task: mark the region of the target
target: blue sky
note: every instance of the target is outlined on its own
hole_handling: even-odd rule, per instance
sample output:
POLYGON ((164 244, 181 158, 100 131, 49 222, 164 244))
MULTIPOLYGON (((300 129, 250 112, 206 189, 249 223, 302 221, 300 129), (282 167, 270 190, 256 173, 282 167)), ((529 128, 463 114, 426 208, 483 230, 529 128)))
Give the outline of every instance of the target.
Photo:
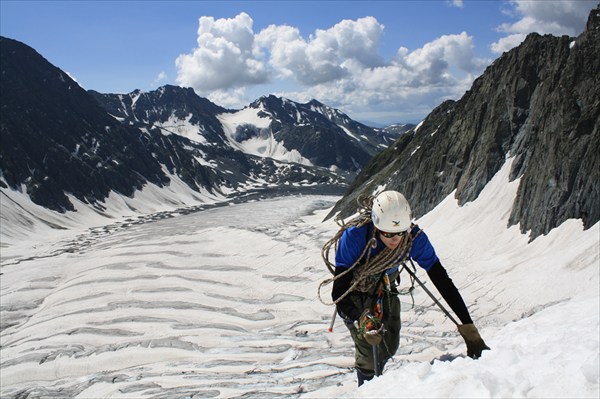
POLYGON ((493 60, 520 43, 528 32, 577 35, 582 32, 590 10, 598 4, 597 0, 493 1, 446 0, 414 1, 42 1, 20 1, 0 0, 0 35, 21 41, 35 49, 53 64, 70 74, 82 87, 105 93, 128 93, 136 89, 151 91, 165 84, 193 87, 198 94, 226 107, 241 108, 262 95, 275 94, 302 103, 314 98, 330 106, 341 109, 354 119, 379 123, 418 122, 445 99, 458 99, 493 60))

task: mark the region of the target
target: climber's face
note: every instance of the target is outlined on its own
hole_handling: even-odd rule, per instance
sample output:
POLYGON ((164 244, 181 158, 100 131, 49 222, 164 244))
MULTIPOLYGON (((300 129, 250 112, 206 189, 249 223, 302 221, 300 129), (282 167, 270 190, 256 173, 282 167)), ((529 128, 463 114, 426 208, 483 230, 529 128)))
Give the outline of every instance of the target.
POLYGON ((397 248, 403 240, 406 234, 406 232, 393 233, 389 233, 381 231, 379 231, 379 235, 382 241, 388 248, 392 249, 392 250, 397 248))

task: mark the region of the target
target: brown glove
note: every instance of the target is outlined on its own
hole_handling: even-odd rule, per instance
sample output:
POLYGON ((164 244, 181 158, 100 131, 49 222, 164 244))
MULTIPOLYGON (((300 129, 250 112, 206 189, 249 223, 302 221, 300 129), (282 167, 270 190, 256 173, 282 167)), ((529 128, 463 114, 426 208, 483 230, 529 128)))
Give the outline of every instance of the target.
POLYGON ((359 320, 359 325, 358 330, 362 335, 366 342, 372 345, 378 345, 382 341, 383 325, 380 319, 373 315, 370 311, 366 310, 361 316, 359 320))
POLYGON ((467 355, 475 360, 481 356, 483 350, 490 350, 481 337, 477 329, 474 324, 464 324, 462 325, 458 325, 458 330, 465 342, 467 347, 467 355))
POLYGON ((377 345, 381 342, 383 337, 382 338, 383 325, 380 329, 374 330, 368 330, 363 333, 363 336, 366 342, 372 346, 377 345))

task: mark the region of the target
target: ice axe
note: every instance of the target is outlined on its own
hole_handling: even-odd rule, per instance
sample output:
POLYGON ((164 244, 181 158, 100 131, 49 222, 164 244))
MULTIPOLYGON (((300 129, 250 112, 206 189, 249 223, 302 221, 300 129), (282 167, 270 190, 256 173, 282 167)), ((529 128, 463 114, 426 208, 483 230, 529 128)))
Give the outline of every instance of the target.
POLYGON ((376 330, 375 329, 363 332, 363 336, 366 342, 372 346, 373 358, 375 376, 379 376, 382 374, 381 365, 379 360, 379 356, 378 347, 381 342, 383 338, 384 325, 381 324, 380 328, 376 330))
POLYGON ((379 361, 378 350, 378 346, 376 345, 372 345, 373 354, 374 366, 374 370, 375 376, 380 376, 381 374, 380 366, 379 361))
POLYGON ((328 331, 331 332, 333 331, 333 327, 336 319, 337 313, 337 309, 334 309, 334 310, 331 323, 330 324, 328 331))
MULTIPOLYGON (((422 288, 430 297, 433 301, 442 311, 455 325, 459 326, 460 324, 450 313, 436 298, 433 294, 425 285, 416 275, 410 268, 405 265, 404 264, 402 269, 407 271, 409 274, 422 288)), ((410 259, 409 260, 414 269, 414 265, 410 259)))

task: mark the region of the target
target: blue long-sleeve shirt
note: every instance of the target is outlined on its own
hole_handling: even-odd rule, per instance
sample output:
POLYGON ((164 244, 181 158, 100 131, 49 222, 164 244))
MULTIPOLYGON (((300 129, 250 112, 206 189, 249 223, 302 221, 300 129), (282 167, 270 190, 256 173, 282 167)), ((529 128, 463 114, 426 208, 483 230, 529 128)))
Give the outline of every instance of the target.
MULTIPOLYGON (((460 294, 441 263, 427 235, 416 226, 410 231, 414 239, 408 256, 418 263, 421 268, 425 269, 434 284, 442 296, 464 324, 473 323, 468 311, 460 294)), ((358 260, 371 236, 374 227, 371 223, 361 227, 351 227, 343 232, 336 254, 336 275, 340 274, 346 269, 350 267, 358 260)), ((363 309, 356 309, 349 298, 345 298, 337 304, 338 313, 346 320, 357 320, 363 309)), ((332 299, 337 300, 350 286, 352 278, 351 274, 333 282, 332 299)), ((376 247, 371 249, 371 259, 385 248, 385 244, 378 238, 376 247)), ((397 270, 401 265, 391 265, 386 273, 391 274, 397 270)))
MULTIPOLYGON (((372 225, 366 225, 361 227, 351 227, 344 231, 336 255, 336 266, 347 268, 352 266, 361 255, 370 238, 373 227, 372 225)), ((421 267, 427 271, 439 260, 433 247, 425 233, 422 231, 414 239, 412 246, 409 253, 410 258, 417 262, 421 267)), ((385 248, 385 244, 378 239, 376 248, 371 249, 371 258, 376 255, 385 248)), ((398 269, 399 265, 390 265, 389 273, 398 269)), ((415 226, 410 233, 415 236, 420 229, 415 226)))

